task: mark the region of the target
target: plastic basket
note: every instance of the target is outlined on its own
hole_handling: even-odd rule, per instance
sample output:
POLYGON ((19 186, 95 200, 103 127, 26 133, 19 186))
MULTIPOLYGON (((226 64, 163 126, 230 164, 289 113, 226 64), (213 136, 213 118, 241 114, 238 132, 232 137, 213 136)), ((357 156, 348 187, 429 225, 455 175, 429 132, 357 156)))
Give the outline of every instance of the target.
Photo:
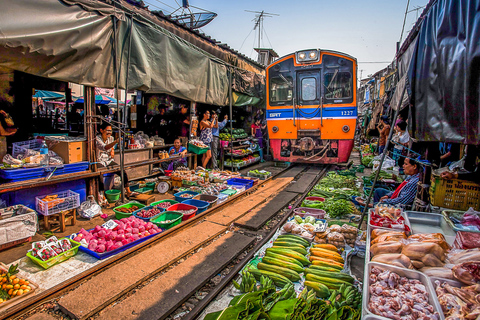
POLYGON ((53 257, 46 261, 44 261, 38 258, 34 257, 31 253, 32 252, 27 252, 27 256, 35 263, 45 269, 47 269, 72 257, 77 254, 78 251, 80 246, 80 243, 79 243, 67 238, 61 238, 63 239, 67 239, 71 242, 72 248, 58 255, 53 257))
POLYGON ((199 200, 204 201, 208 203, 209 203, 209 207, 210 207, 214 206, 217 202, 218 201, 218 197, 214 195, 199 194, 192 199, 197 200, 199 200))
POLYGON ((220 193, 217 195, 218 199, 217 203, 220 204, 224 202, 228 199, 228 195, 223 193, 220 193))
POLYGON ((182 221, 188 220, 189 219, 196 215, 198 211, 198 207, 195 206, 187 203, 178 203, 171 206, 166 210, 168 211, 172 211, 177 212, 182 214, 182 221), (194 210, 193 212, 189 214, 185 214, 179 211, 180 210, 194 210))
POLYGON ((153 206, 151 205, 139 209, 133 212, 133 215, 137 218, 142 220, 146 222, 147 222, 151 221, 149 220, 163 213, 166 209, 158 207, 156 208, 161 211, 160 213, 152 217, 146 218, 145 218, 138 216, 138 213, 142 210, 148 210, 153 208, 153 206))
POLYGON ((186 190, 188 191, 177 192, 179 193, 174 194, 175 198, 175 201, 180 202, 184 202, 182 201, 190 199, 199 194, 199 193, 186 190), (188 197, 182 197, 183 194, 187 194, 191 196, 188 197))
POLYGON ((171 199, 164 199, 166 200, 162 200, 151 203, 150 206, 156 206, 163 203, 167 203, 168 205, 168 207, 164 209, 168 209, 167 208, 170 206, 174 204, 180 203, 179 202, 171 199))
POLYGON ((300 207, 293 210, 294 214, 303 217, 311 216, 315 218, 316 219, 324 219, 325 215, 326 215, 326 211, 321 209, 317 209, 304 207, 300 207))
POLYGON ((209 208, 210 204, 209 202, 200 200, 192 199, 188 200, 186 200, 181 203, 183 204, 187 204, 198 208, 198 212, 196 213, 200 213, 203 212, 209 208))
POLYGON ((431 204, 435 206, 457 210, 467 210, 471 207, 478 211, 480 208, 480 184, 468 181, 456 179, 446 180, 442 179, 438 176, 432 174, 431 179, 431 184, 429 192, 431 204))
POLYGON ((12 144, 12 155, 15 159, 19 154, 24 154, 28 148, 37 151, 39 151, 42 145, 44 140, 40 139, 32 139, 34 140, 29 140, 20 142, 16 142, 12 144))
POLYGON ((155 224, 164 230, 170 229, 171 228, 181 223, 182 221, 183 214, 173 211, 167 211, 149 220, 153 223, 155 224), (174 220, 169 223, 165 223, 163 222, 167 220, 174 220))
POLYGON ((306 197, 305 200, 314 201, 324 202, 325 200, 325 198, 321 197, 313 196, 309 196, 311 197, 306 197))
POLYGON ((119 199, 121 192, 120 190, 112 189, 110 190, 106 190, 105 192, 105 196, 108 202, 110 203, 114 203, 119 200, 119 199))
POLYGON ((80 196, 78 193, 69 190, 61 192, 54 194, 49 195, 57 195, 57 198, 51 201, 45 201, 43 200, 47 195, 36 197, 36 211, 46 216, 50 215, 64 211, 77 208, 80 206, 80 196))
POLYGON ((227 179, 227 184, 230 185, 241 185, 245 186, 245 189, 248 189, 252 187, 253 186, 253 182, 252 180, 237 178, 233 178, 228 180, 227 179))
POLYGON ((133 206, 137 206, 138 208, 137 210, 145 207, 145 205, 138 203, 128 203, 114 208, 113 210, 115 213, 115 218, 119 220, 123 218, 127 218, 131 216, 133 213, 134 212, 129 213, 125 213, 120 211, 118 211, 118 209, 125 208, 132 208, 133 206))
POLYGON ((219 193, 227 195, 228 196, 232 196, 236 194, 237 192, 237 190, 236 190, 229 189, 225 190, 219 193))
POLYGON ((201 148, 192 144, 189 143, 188 146, 188 151, 189 151, 196 154, 200 155, 205 153, 210 149, 208 148, 201 148))

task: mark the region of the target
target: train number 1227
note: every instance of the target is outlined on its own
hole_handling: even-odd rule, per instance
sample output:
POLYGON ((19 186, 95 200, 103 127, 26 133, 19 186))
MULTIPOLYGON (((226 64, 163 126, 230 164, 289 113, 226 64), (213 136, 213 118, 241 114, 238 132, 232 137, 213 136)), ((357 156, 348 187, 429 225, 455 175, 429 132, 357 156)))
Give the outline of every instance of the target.
POLYGON ((354 114, 354 111, 341 111, 341 115, 344 116, 350 116, 354 114))

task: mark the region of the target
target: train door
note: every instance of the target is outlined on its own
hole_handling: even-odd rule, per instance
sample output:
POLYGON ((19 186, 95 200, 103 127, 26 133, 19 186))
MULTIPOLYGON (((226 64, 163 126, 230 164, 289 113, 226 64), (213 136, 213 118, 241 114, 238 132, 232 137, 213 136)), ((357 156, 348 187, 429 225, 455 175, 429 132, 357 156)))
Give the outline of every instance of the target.
POLYGON ((313 152, 318 147, 321 136, 321 127, 320 123, 321 111, 321 69, 313 69, 297 72, 297 90, 296 94, 297 100, 296 110, 297 128, 297 139, 296 144, 299 145, 295 149, 303 155, 305 155, 305 152, 309 153, 313 152))

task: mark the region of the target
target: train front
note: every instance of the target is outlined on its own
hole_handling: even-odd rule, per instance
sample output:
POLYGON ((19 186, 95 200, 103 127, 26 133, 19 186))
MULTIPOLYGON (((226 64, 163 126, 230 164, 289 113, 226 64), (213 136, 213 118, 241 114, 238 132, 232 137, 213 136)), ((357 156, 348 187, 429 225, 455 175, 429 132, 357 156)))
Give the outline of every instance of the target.
POLYGON ((355 58, 339 52, 320 50, 306 50, 285 56, 267 67, 267 124, 269 135, 271 151, 275 160, 280 161, 310 163, 344 163, 348 161, 352 148, 356 125, 357 112, 356 99, 356 84, 357 64, 355 58))

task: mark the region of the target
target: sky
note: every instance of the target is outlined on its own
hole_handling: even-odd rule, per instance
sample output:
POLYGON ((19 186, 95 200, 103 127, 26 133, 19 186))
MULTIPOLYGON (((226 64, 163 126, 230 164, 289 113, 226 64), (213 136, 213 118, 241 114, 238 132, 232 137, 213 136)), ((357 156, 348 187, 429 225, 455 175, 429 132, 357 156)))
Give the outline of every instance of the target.
MULTIPOLYGON (((386 67, 394 58, 396 50, 396 43, 400 38, 408 0, 306 0, 300 1, 270 0, 189 0, 190 10, 195 11, 195 6, 219 14, 210 24, 198 30, 253 59, 257 57, 254 47, 258 47, 258 29, 253 32, 255 13, 245 11, 262 11, 276 15, 264 18, 261 47, 273 48, 281 57, 296 51, 315 48, 334 50, 346 53, 357 58, 359 77, 364 78, 386 67)), ((414 10, 427 4, 429 0, 410 0, 409 7, 402 42, 424 9, 414 10)), ((143 0, 150 10, 163 10, 165 14, 169 14, 179 7, 181 0, 143 0)))

